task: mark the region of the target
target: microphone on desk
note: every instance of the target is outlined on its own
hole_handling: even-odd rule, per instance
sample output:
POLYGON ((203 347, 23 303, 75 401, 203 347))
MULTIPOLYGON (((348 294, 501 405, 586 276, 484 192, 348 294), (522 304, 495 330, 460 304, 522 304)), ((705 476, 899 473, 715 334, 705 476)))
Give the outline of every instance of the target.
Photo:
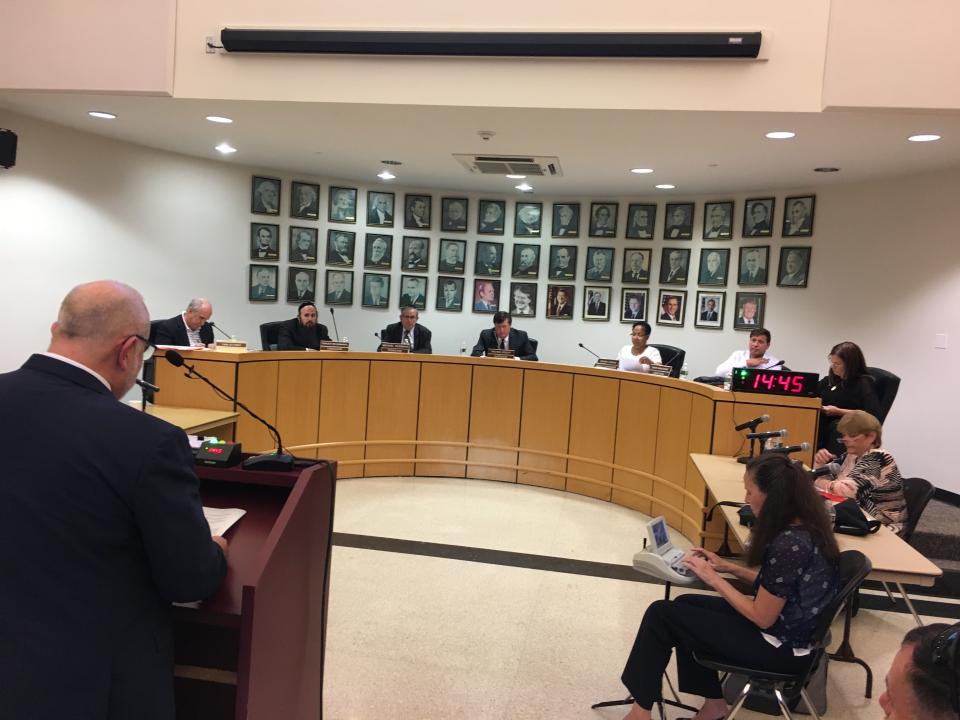
POLYGON ((784 366, 785 364, 785 360, 781 360, 776 363, 772 365, 765 369, 769 370, 784 366))
POLYGON ((753 432, 759 424, 770 421, 770 415, 765 414, 758 417, 735 426, 734 430, 738 432, 748 428, 753 432))
POLYGON ((211 320, 206 324, 218 331, 228 339, 233 340, 234 338, 213 322, 211 320))
POLYGON ((275 454, 268 453, 247 458, 242 464, 244 469, 266 471, 284 471, 291 470, 294 466, 294 457, 288 453, 284 452, 279 431, 271 424, 256 414, 234 396, 223 390, 186 362, 181 354, 175 350, 165 350, 165 358, 172 366, 187 368, 186 377, 190 378, 195 377, 202 380, 214 390, 220 396, 234 403, 245 411, 252 417, 267 427, 276 439, 277 447, 275 454))
POLYGON ((797 445, 782 447, 767 448, 762 451, 761 454, 771 454, 769 453, 783 454, 787 455, 796 452, 807 452, 810 448, 810 444, 806 442, 803 442, 797 445))
POLYGON ((588 348, 581 342, 579 342, 578 345, 580 348, 585 350, 592 355, 598 359, 598 360, 602 358, 598 355, 588 348))
POLYGON ((814 479, 828 475, 834 477, 839 474, 841 466, 837 463, 831 462, 819 468, 810 471, 810 475, 814 479))
POLYGON ((746 437, 751 440, 755 439, 762 440, 775 437, 786 438, 789 434, 787 429, 781 429, 781 430, 762 432, 755 432, 747 433, 746 437))
POLYGON ((339 335, 336 322, 335 315, 333 307, 328 307, 335 331, 335 335, 337 339, 337 342, 339 342, 339 335))
POLYGON ((145 390, 155 393, 159 392, 160 388, 156 385, 140 378, 136 378, 135 381, 138 386, 145 390))

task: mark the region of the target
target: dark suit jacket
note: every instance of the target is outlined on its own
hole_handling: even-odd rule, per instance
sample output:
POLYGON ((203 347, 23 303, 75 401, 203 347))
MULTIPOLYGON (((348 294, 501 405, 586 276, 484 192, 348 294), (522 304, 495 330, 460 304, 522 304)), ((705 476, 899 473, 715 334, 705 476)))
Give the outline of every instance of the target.
MULTIPOLYGON (((158 345, 167 345, 186 346, 190 344, 186 328, 181 314, 156 323, 152 329, 154 335, 153 342, 158 345)), ((214 342, 214 330, 208 323, 204 323, 199 330, 201 342, 208 345, 214 342)))
POLYGON ((714 321, 718 320, 718 314, 716 310, 712 311, 704 311, 700 313, 700 321, 714 321))
POLYGON ((417 307, 417 305, 425 305, 425 297, 422 295, 418 295, 414 298, 405 293, 401 295, 399 303, 401 308, 409 306, 413 307, 417 307))
POLYGON ((289 296, 290 301, 299 303, 306 302, 315 302, 315 296, 314 292, 309 290, 305 291, 302 297, 298 296, 296 293, 296 289, 292 287, 292 291, 289 296))
MULTIPOLYGON (((432 354, 432 350, 431 341, 432 335, 431 331, 422 325, 417 324, 414 333, 414 340, 413 353, 432 354)), ((389 325, 381 332, 381 338, 382 342, 399 343, 403 341, 403 330, 401 322, 397 322, 389 325)))
POLYGON ((279 326, 278 331, 277 350, 304 350, 308 348, 318 350, 322 341, 330 339, 326 325, 318 323, 312 328, 303 327, 298 318, 292 318, 279 326))
MULTIPOLYGON (((380 225, 381 223, 379 215, 375 209, 368 210, 368 224, 380 225)), ((384 214, 384 223, 389 224, 393 222, 393 218, 392 213, 386 212, 384 214)))
POLYGON ((192 455, 182 430, 119 402, 104 385, 86 371, 42 355, 32 355, 20 370, 0 375, 0 430, 7 450, 0 476, 0 673, 0 718, 89 718, 173 720, 174 715, 172 601, 197 601, 216 592, 226 572, 226 562, 203 517, 192 455))
POLYGON ((740 275, 740 283, 756 283, 763 284, 767 282, 767 274, 765 268, 762 268, 757 271, 755 279, 751 280, 750 276, 748 272, 742 272, 740 275))
POLYGON ((606 302, 599 302, 597 303, 588 303, 588 312, 592 315, 606 315, 606 302))
MULTIPOLYGON (((509 347, 518 359, 536 361, 538 358, 526 332, 511 328, 508 341, 509 347)), ((493 328, 482 330, 477 343, 470 354, 475 357, 479 357, 485 354, 487 350, 498 348, 498 342, 493 328)))

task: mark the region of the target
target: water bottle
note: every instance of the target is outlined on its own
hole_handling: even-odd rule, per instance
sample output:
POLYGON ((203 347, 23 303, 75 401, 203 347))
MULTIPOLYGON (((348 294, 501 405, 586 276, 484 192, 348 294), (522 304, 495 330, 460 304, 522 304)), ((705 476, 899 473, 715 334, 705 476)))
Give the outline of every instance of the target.
POLYGON ((685 362, 680 372, 680 378, 683 379, 687 379, 689 373, 688 366, 685 362))
POLYGON ((732 374, 728 373, 724 378, 724 382, 723 387, 724 390, 729 391, 732 389, 732 374))

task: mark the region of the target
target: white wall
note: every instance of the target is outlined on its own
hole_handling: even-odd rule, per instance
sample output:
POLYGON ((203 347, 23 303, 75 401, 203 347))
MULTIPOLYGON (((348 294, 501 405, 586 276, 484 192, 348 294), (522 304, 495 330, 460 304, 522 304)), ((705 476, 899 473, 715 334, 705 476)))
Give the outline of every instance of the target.
MULTIPOLYGON (((258 323, 294 316, 294 306, 285 303, 255 304, 246 301, 249 223, 263 217, 249 214, 250 175, 257 170, 165 153, 68 130, 0 112, 0 124, 20 133, 20 149, 16 168, 0 175, 0 263, 11 272, 0 294, 6 308, 5 336, 13 340, 0 347, 0 371, 16 368, 30 352, 44 349, 61 296, 75 283, 110 276, 140 288, 154 318, 175 315, 192 295, 205 294, 213 300, 215 322, 258 347, 258 323)), ((960 306, 960 255, 953 242, 953 201, 960 186, 960 170, 819 191, 809 289, 782 289, 769 284, 766 324, 774 335, 773 351, 793 368, 824 372, 829 346, 846 338, 860 343, 870 364, 890 369, 904 378, 900 396, 887 423, 885 445, 895 452, 907 474, 925 476, 944 487, 960 492, 960 480, 948 469, 947 448, 952 439, 950 417, 960 402, 960 392, 945 380, 944 368, 954 367, 960 328, 953 309, 960 306), (951 349, 933 350, 934 333, 949 333, 951 349)), ((593 360, 575 345, 578 340, 607 356, 627 342, 627 324, 545 320, 546 282, 540 281, 537 318, 517 324, 539 339, 543 361, 588 364, 593 360)), ((733 331, 729 308, 723 332, 694 329, 690 311, 684 329, 654 326, 653 340, 687 348, 691 375, 710 374, 717 363, 746 342, 746 333, 733 331)), ((458 353, 461 340, 472 343, 490 316, 432 311, 436 271, 430 273, 429 303, 421 321, 433 330, 436 353, 458 353)), ((337 313, 339 328, 356 349, 374 349, 373 331, 397 319, 400 269, 395 269, 389 311, 345 307, 337 313)), ((581 248, 580 277, 587 245, 612 245, 618 248, 614 274, 621 272, 622 246, 653 247, 656 272, 662 242, 583 239, 574 242, 581 248)), ((739 235, 744 196, 727 196, 720 187, 712 197, 671 197, 697 202, 694 237, 698 236, 704 200, 736 199, 735 238, 739 235)), ((466 284, 471 285, 477 196, 471 196, 466 284)), ((284 177, 281 268, 285 269, 289 177, 284 177)), ((436 268, 439 230, 431 235, 431 268, 436 268)), ((321 182, 325 216, 328 179, 300 177, 321 182)), ((784 192, 777 194, 776 223, 781 222, 784 192)), ((770 243, 772 257, 783 243, 777 231, 770 243)), ((663 197, 659 198, 657 233, 663 227, 663 197)), ((362 221, 367 186, 361 186, 359 213, 362 221)), ((403 193, 417 188, 390 187, 401 204, 403 193)), ((725 288, 731 307, 737 285, 725 288)), ((553 198, 535 196, 548 211, 553 198)), ((686 288, 692 303, 697 288, 692 282, 686 288)), ((730 246, 764 243, 735 239, 730 246)), ((650 198, 620 198, 622 215, 626 202, 650 198)), ((434 193, 434 214, 438 213, 440 193, 434 193)), ((358 286, 362 270, 358 262, 354 269, 358 286)), ((689 243, 698 258, 700 241, 689 243)), ((320 235, 325 238, 327 223, 320 221, 320 235)), ((363 221, 355 227, 362 242, 363 221)), ((394 229, 395 244, 404 233, 394 229)), ((584 281, 578 281, 579 305, 584 281)), ((510 217, 514 198, 507 198, 510 217)), ((613 290, 619 304, 619 282, 613 290)), ((542 238, 544 249, 554 241, 542 238)))

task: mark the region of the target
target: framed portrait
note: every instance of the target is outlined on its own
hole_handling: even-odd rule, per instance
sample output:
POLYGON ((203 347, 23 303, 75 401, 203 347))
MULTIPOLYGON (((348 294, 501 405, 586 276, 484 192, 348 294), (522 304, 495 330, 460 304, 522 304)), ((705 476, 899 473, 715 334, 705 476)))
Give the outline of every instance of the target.
POLYGON ((556 319, 573 320, 573 305, 575 297, 575 286, 563 284, 551 284, 547 286, 546 311, 546 315, 547 319, 556 319))
POLYGON ((582 319, 589 321, 608 321, 610 316, 610 287, 594 286, 584 286, 584 297, 582 319))
POLYGON ((736 292, 735 304, 734 330, 751 330, 763 327, 766 293, 754 292, 736 292))
POLYGON ((251 190, 251 213, 276 216, 280 215, 281 180, 276 178, 253 176, 251 190))
POLYGON ((500 287, 500 280, 480 279, 475 279, 473 291, 473 312, 478 313, 494 313, 499 309, 500 287))
POLYGON ((289 261, 292 263, 299 263, 301 264, 308 263, 312 264, 317 262, 317 252, 318 232, 316 228, 292 226, 289 229, 289 261))
POLYGON ((739 285, 744 286, 761 286, 767 284, 768 270, 769 246, 745 246, 740 248, 739 255, 739 285))
POLYGON ((656 324, 661 325, 682 327, 684 323, 687 291, 667 290, 659 290, 659 307, 656 324))
POLYGON ((659 278, 660 284, 679 285, 686 285, 688 278, 690 255, 690 250, 686 248, 678 248, 664 247, 661 252, 661 261, 659 278))
POLYGON ((384 269, 389 270, 392 266, 392 242, 393 238, 391 235, 367 233, 365 237, 364 267, 372 269, 384 269))
POLYGON ((730 200, 720 202, 709 202, 704 204, 703 231, 703 240, 728 240, 732 238, 732 227, 734 211, 734 203, 730 200))
POLYGON ((445 273, 454 273, 463 274, 465 270, 466 241, 461 240, 441 239, 440 242, 438 262, 438 272, 445 273))
POLYGON ((401 309, 408 307, 413 307, 420 311, 426 309, 427 277, 410 275, 401 275, 401 283, 399 305, 401 309))
POLYGON ((404 201, 404 229, 429 230, 431 225, 432 207, 432 197, 428 195, 406 194, 404 201))
POLYGON ((513 247, 512 277, 517 278, 531 278, 536 279, 539 273, 540 257, 540 246, 533 244, 527 244, 517 243, 513 247))
POLYGON ((355 251, 355 232, 336 229, 328 229, 327 245, 326 252, 326 264, 331 265, 349 267, 353 266, 355 251))
POLYGON ((537 285, 534 283, 524 283, 512 282, 510 286, 510 300, 509 304, 511 317, 533 317, 536 315, 537 293, 537 285))
POLYGON ((623 259, 622 283, 627 284, 648 284, 650 277, 650 267, 652 252, 650 249, 638 249, 624 248, 623 259))
POLYGON ((367 225, 373 227, 393 227, 394 223, 394 208, 395 196, 393 192, 368 191, 367 196, 367 225))
POLYGON ((436 308, 438 311, 451 312, 460 312, 463 308, 463 302, 464 278, 460 277, 453 277, 439 276, 437 279, 437 287, 436 308))
POLYGON ((694 203, 667 203, 665 207, 665 212, 664 239, 683 239, 688 240, 692 238, 692 233, 694 209, 694 203))
POLYGON ((251 264, 249 270, 248 300, 256 302, 277 302, 278 266, 251 264))
POLYGON ((331 186, 329 189, 328 220, 332 222, 356 223, 357 196, 357 188, 352 188, 331 186))
POLYGON ((296 181, 292 181, 291 190, 290 216, 293 218, 304 219, 318 219, 319 213, 319 201, 320 185, 296 181))
POLYGON ((287 302, 295 303, 310 302, 315 302, 316 278, 316 270, 307 268, 289 267, 287 281, 287 302))
POLYGON ((476 245, 474 273, 478 275, 494 277, 499 277, 501 273, 503 250, 503 243, 497 242, 492 242, 478 241, 476 245))
POLYGON ((815 196, 801 196, 787 197, 784 202, 782 237, 809 237, 813 235, 815 196))
POLYGON ((506 205, 505 201, 495 200, 480 200, 478 204, 478 234, 491 235, 504 235, 505 231, 505 223, 506 205))
POLYGON ((579 237, 580 216, 580 203, 554 203, 552 210, 552 237, 557 238, 567 237, 570 238, 575 238, 579 237))
POLYGON ((361 306, 364 307, 386 309, 389 305, 389 299, 391 276, 384 273, 363 273, 363 293, 361 306))
POLYGON ((719 286, 726 286, 728 274, 730 253, 730 248, 709 248, 703 247, 700 252, 698 279, 698 285, 719 286))
POLYGON ((401 268, 405 270, 421 271, 426 272, 429 266, 429 250, 430 240, 428 237, 410 236, 404 236, 403 240, 401 260, 401 268))
POLYGON ((774 219, 775 197, 751 198, 745 201, 742 232, 743 238, 754 237, 771 237, 774 219))
POLYGON ((275 224, 251 223, 250 252, 251 260, 279 260, 279 225, 275 224))
POLYGON ((589 237, 615 237, 616 233, 618 216, 618 204, 614 202, 592 202, 590 208, 590 214, 589 237))
POLYGON ((653 239, 657 208, 656 204, 632 203, 628 207, 626 237, 630 239, 653 239))
POLYGON ((330 305, 339 305, 348 306, 353 304, 352 297, 352 293, 354 274, 352 271, 333 270, 326 270, 325 285, 325 304, 330 305))
POLYGON ((780 252, 777 287, 797 287, 806 288, 809 271, 811 254, 811 247, 781 247, 780 252))
POLYGON ((562 280, 574 280, 576 276, 578 250, 577 246, 571 245, 551 245, 549 251, 549 257, 548 276, 551 279, 562 280))
POLYGON ((515 206, 515 212, 514 235, 520 237, 540 237, 541 233, 542 219, 542 203, 522 202, 517 202, 515 206))
POLYGON ((698 291, 694 326, 699 328, 716 329, 722 329, 725 305, 725 292, 705 291, 698 291))
POLYGON ((631 323, 639 321, 646 321, 646 317, 648 298, 648 289, 627 288, 623 288, 621 292, 621 314, 620 321, 624 323, 631 323))
POLYGON ((466 232, 467 226, 468 198, 442 198, 441 203, 441 230, 451 232, 466 232))
POLYGON ((614 258, 614 248, 608 247, 588 247, 586 255, 585 266, 585 280, 600 281, 610 282, 612 277, 614 258))

